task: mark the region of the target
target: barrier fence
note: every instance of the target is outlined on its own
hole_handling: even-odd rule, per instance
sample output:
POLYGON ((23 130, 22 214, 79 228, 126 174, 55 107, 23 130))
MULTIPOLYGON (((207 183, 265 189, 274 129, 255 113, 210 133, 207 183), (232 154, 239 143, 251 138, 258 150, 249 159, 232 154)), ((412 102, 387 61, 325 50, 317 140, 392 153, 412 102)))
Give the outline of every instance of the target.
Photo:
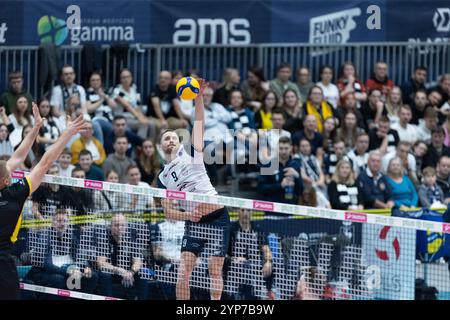
MULTIPOLYGON (((192 193, 46 175, 43 185, 26 205, 23 214, 23 223, 15 253, 22 282, 22 298, 33 299, 70 297, 84 299, 173 299, 177 298, 209 299, 212 294, 221 294, 222 299, 354 299, 359 300, 386 299, 404 300, 419 299, 450 299, 450 286, 448 266, 444 259, 450 256, 448 237, 450 232, 450 224, 442 222, 442 214, 423 215, 421 219, 403 218, 358 212, 331 210, 262 201, 192 193), (196 222, 172 220, 183 216, 191 217, 194 212, 214 213, 214 217, 196 222), (84 192, 85 203, 70 204, 70 198, 84 192), (223 205, 228 209, 232 223, 228 226, 222 209, 223 205), (192 276, 185 283, 186 269, 190 261, 192 269, 192 276), (221 257, 225 257, 221 268, 221 257), (184 268, 179 269, 183 260, 184 268)), ((24 178, 25 172, 15 172, 13 178, 18 179, 24 178)))
MULTIPOLYGON (((330 64, 334 69, 336 79, 340 65, 346 61, 354 62, 360 78, 364 81, 369 78, 377 61, 386 61, 389 66, 389 75, 396 85, 408 81, 416 65, 423 65, 429 67, 428 82, 435 82, 441 74, 447 73, 450 67, 450 52, 448 43, 401 43, 373 43, 333 45, 295 44, 258 44, 246 46, 218 45, 177 46, 173 45, 131 45, 125 57, 117 56, 111 46, 103 46, 101 63, 107 89, 118 83, 118 71, 123 67, 128 67, 133 73, 138 90, 146 97, 157 80, 160 70, 181 70, 185 72, 193 67, 204 77, 210 80, 221 81, 223 70, 228 67, 234 67, 240 70, 241 77, 245 78, 247 70, 252 66, 262 67, 268 80, 274 78, 277 64, 288 62, 295 69, 302 65, 309 66, 314 81, 318 81, 320 65, 330 64)), ((25 87, 36 97, 41 97, 43 93, 42 85, 39 81, 38 46, 2 46, 0 50, 0 88, 7 88, 8 73, 14 70, 22 70, 25 75, 25 87)), ((85 84, 82 79, 82 46, 60 46, 61 65, 69 64, 74 66, 78 76, 78 82, 85 84)))

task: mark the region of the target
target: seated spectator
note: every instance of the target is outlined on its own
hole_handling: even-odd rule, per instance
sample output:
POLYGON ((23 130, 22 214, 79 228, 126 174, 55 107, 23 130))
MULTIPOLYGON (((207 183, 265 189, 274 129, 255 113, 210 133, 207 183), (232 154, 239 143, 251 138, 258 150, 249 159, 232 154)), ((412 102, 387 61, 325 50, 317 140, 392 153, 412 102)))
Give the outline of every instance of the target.
POLYGON ((297 69, 297 82, 296 82, 300 95, 299 94, 299 99, 300 105, 303 105, 307 100, 311 89, 314 85, 314 84, 311 80, 310 72, 307 66, 302 66, 297 69))
MULTIPOLYGON (((337 130, 337 122, 336 118, 331 117, 326 119, 325 119, 324 123, 323 140, 323 148, 324 152, 332 152, 334 148, 333 147, 334 142, 338 139, 337 130)), ((319 159, 320 161, 320 157, 318 157, 319 159)))
POLYGON ((295 91, 288 88, 284 93, 282 97, 282 107, 285 113, 285 117, 286 121, 284 129, 288 131, 292 134, 300 129, 301 120, 301 116, 302 116, 298 98, 295 91))
POLYGON ((419 186, 418 193, 420 201, 422 207, 426 208, 435 207, 442 207, 444 202, 444 194, 442 190, 437 183, 437 179, 436 172, 435 168, 431 167, 426 167, 423 171, 423 183, 419 186))
POLYGON ((16 147, 22 140, 22 132, 25 126, 34 126, 34 118, 32 117, 30 109, 28 107, 28 99, 24 96, 19 96, 16 101, 16 105, 12 112, 8 117, 11 124, 13 125, 14 129, 10 134, 10 140, 13 147, 16 147))
POLYGON ((340 106, 336 111, 337 117, 341 120, 343 119, 344 115, 348 112, 354 112, 357 117, 357 123, 358 127, 365 129, 366 129, 366 125, 365 120, 362 115, 360 109, 357 108, 357 101, 354 93, 349 93, 341 97, 340 102, 341 100, 340 106))
POLYGON ((417 91, 422 90, 426 90, 425 84, 427 80, 427 73, 428 71, 426 67, 422 66, 416 66, 410 80, 401 86, 401 90, 403 94, 403 102, 409 105, 414 102, 414 96, 417 91))
POLYGON ((76 75, 75 71, 73 67, 69 65, 63 65, 61 72, 61 84, 56 86, 52 88, 50 104, 53 109, 53 115, 56 117, 61 117, 69 107, 68 104, 68 99, 72 96, 78 96, 80 103, 80 107, 83 113, 86 113, 86 94, 85 90, 82 86, 75 83, 76 75))
POLYGON ((70 163, 72 163, 72 154, 70 150, 71 149, 65 148, 61 154, 58 160, 59 174, 63 177, 71 177, 72 173, 72 170, 76 167, 70 163))
POLYGON ((316 118, 317 126, 317 131, 321 134, 323 131, 323 123, 327 118, 336 116, 335 111, 331 105, 326 101, 325 101, 323 97, 323 93, 321 88, 317 86, 313 86, 310 91, 306 102, 303 106, 303 110, 304 116, 308 115, 312 115, 316 118))
POLYGON ((113 129, 111 134, 107 137, 105 137, 105 150, 108 155, 114 153, 114 149, 113 144, 116 137, 124 136, 128 138, 129 143, 126 154, 128 157, 132 157, 137 153, 136 151, 141 147, 143 140, 142 138, 134 133, 128 128, 126 117, 119 115, 114 117, 113 122, 113 129))
POLYGON ((425 90, 419 90, 414 94, 414 98, 411 105, 410 104, 412 111, 413 117, 411 121, 412 124, 418 125, 419 123, 419 119, 423 119, 425 110, 429 107, 429 104, 427 94, 425 90))
POLYGON ((260 130, 259 135, 259 139, 263 142, 261 147, 261 141, 260 144, 261 152, 263 159, 270 159, 274 156, 270 152, 274 151, 278 151, 278 144, 281 137, 291 138, 291 133, 283 129, 285 121, 285 114, 281 108, 276 108, 272 111, 271 118, 271 122, 273 123, 273 127, 271 130, 263 131, 260 130))
MULTIPOLYGON (((188 128, 189 124, 189 117, 183 114, 177 95, 175 87, 171 84, 172 80, 172 74, 168 71, 164 70, 159 73, 159 80, 152 90, 147 116, 151 118, 157 125, 153 130, 149 136, 156 140, 157 131, 158 132, 162 129, 168 129, 188 128)), ((144 138, 146 136, 140 136, 144 138)))
POLYGON ((301 162, 301 168, 300 172, 304 183, 311 183, 315 187, 318 192, 322 192, 324 195, 326 194, 325 177, 320 164, 318 160, 311 152, 311 145, 309 141, 303 138, 300 142, 299 155, 301 162))
POLYGON ((436 91, 440 93, 442 98, 440 107, 446 102, 450 100, 450 72, 446 74, 442 75, 439 79, 438 85, 431 89, 431 91, 436 91))
POLYGON ((414 185, 410 179, 403 173, 402 162, 400 158, 396 157, 389 161, 387 172, 387 176, 386 180, 390 186, 392 200, 394 201, 396 207, 401 208, 399 209, 405 208, 418 207, 418 195, 414 185))
POLYGON ((169 270, 174 271, 177 263, 180 261, 182 240, 184 235, 185 221, 166 219, 150 226, 152 251, 156 264, 160 265, 165 270, 169 270))
POLYGON ((223 75, 223 82, 219 87, 214 93, 213 99, 212 101, 220 104, 227 107, 231 104, 231 94, 233 90, 239 89, 240 82, 240 78, 239 71, 233 68, 225 68, 223 75))
POLYGON ((277 77, 270 82, 270 89, 275 92, 278 98, 280 108, 284 101, 283 97, 284 97, 286 91, 289 90, 293 91, 299 100, 300 93, 296 84, 290 81, 292 74, 292 69, 290 65, 286 63, 281 63, 283 64, 277 65, 277 77))
MULTIPOLYGON (((44 265, 40 273, 34 274, 33 278, 36 284, 53 288, 75 290, 85 293, 93 293, 97 286, 98 280, 98 275, 89 262, 81 258, 81 254, 84 249, 82 245, 80 236, 76 229, 70 226, 68 215, 65 209, 58 209, 52 219, 52 226, 45 235, 44 261, 44 265), (80 284, 80 288, 69 288, 68 284, 76 283, 78 280, 80 284)), ((59 297, 54 296, 55 300, 59 297)))
POLYGON ((152 134, 156 134, 154 123, 144 115, 141 103, 141 95, 137 92, 137 88, 133 81, 132 73, 127 69, 122 69, 120 72, 120 83, 113 89, 112 97, 118 106, 115 111, 115 115, 122 115, 127 119, 127 124, 132 130, 137 131, 137 134, 143 139, 149 137, 156 138, 152 134))
MULTIPOLYGON (((185 221, 184 221, 166 219, 150 226, 151 248, 151 254, 156 265, 160 266, 162 270, 172 272, 177 272, 177 267, 179 264, 181 257, 181 250, 185 227, 185 221)), ((162 289, 165 299, 172 300, 170 299, 176 300, 176 288, 175 284, 162 281, 159 284, 162 289)))
POLYGON ((394 86, 388 91, 385 103, 385 107, 387 114, 388 117, 391 123, 391 125, 393 125, 399 122, 399 119, 398 114, 402 105, 403 105, 401 89, 398 86, 394 86))
MULTIPOLYGON (((71 208, 76 216, 90 214, 93 212, 94 206, 93 199, 93 195, 90 189, 74 187, 71 187, 67 194, 65 199, 67 207, 71 208)), ((81 179, 86 179, 86 174, 84 170, 80 168, 75 167, 72 172, 72 178, 81 179)))
POLYGON ((113 170, 118 173, 119 177, 119 183, 127 183, 127 168, 131 165, 137 164, 130 158, 126 154, 128 146, 128 138, 125 136, 116 136, 114 142, 114 153, 110 154, 104 162, 102 167, 105 174, 110 171, 113 170))
POLYGON ((383 155, 396 149, 397 144, 400 140, 399 136, 396 130, 390 128, 390 120, 385 116, 381 116, 380 120, 377 128, 372 128, 369 132, 369 138, 370 142, 369 147, 369 151, 377 150, 383 155))
POLYGON ((413 146, 411 152, 414 157, 416 161, 416 176, 417 176, 419 180, 419 182, 422 177, 423 159, 428 150, 428 148, 427 144, 423 141, 418 140, 413 146))
POLYGON ((346 62, 340 67, 337 85, 340 92, 341 97, 349 93, 354 93, 359 106, 367 100, 366 89, 363 84, 358 78, 355 66, 352 62, 346 62))
POLYGON ((450 114, 450 109, 448 108, 441 107, 442 103, 442 96, 440 92, 436 90, 433 90, 428 93, 427 99, 429 103, 426 108, 430 108, 430 107, 434 109, 438 112, 439 123, 440 125, 444 123, 446 119, 450 114))
POLYGON ((332 209, 347 210, 363 210, 363 198, 358 186, 356 183, 354 173, 352 169, 352 165, 349 161, 342 159, 337 163, 335 172, 332 175, 331 181, 328 184, 328 193, 332 209))
MULTIPOLYGON (((417 129, 418 140, 424 141, 426 142, 430 142, 431 138, 431 133, 433 129, 437 127, 438 123, 438 117, 436 111, 432 108, 427 108, 427 109, 424 114, 424 118, 419 120, 418 131, 417 129)), ((444 133, 445 131, 445 126, 443 126, 444 128, 444 133)))
MULTIPOLYGON (((43 183, 37 190, 33 192, 32 197, 32 212, 35 219, 41 219, 49 217, 54 216, 58 208, 66 207, 68 205, 67 200, 67 194, 69 191, 68 187, 57 184, 49 184, 43 183)), ((47 175, 60 176, 60 173, 58 165, 54 164, 49 169, 47 172, 47 175)))
MULTIPOLYGON (((213 93, 214 93, 213 89, 209 87, 206 87, 203 93, 204 109, 205 118, 204 129, 204 141, 213 141, 217 144, 227 143, 231 142, 232 137, 231 136, 228 129, 230 124, 232 120, 232 115, 225 107, 220 104, 216 102, 212 102, 213 93)), ((193 110, 191 116, 192 124, 195 120, 195 110, 193 110)))
MULTIPOLYGON (((126 199, 127 204, 126 208, 133 210, 145 210, 153 207, 153 198, 144 195, 128 194, 126 199)), ((141 174, 138 165, 130 165, 127 169, 127 179, 128 184, 135 186, 142 187, 151 187, 148 183, 141 181, 141 174)))
POLYGON ((300 173, 300 161, 291 156, 292 150, 292 143, 290 139, 286 137, 281 137, 279 140, 279 152, 278 156, 279 164, 277 171, 272 174, 260 174, 258 180, 258 192, 262 198, 268 201, 294 204, 298 203, 298 198, 302 192, 303 186, 300 173))
POLYGON ((276 94, 272 91, 268 91, 264 96, 262 100, 261 107, 255 114, 255 125, 257 129, 272 129, 271 114, 272 110, 278 106, 278 102, 276 94))
POLYGON ((337 86, 331 82, 333 78, 333 71, 332 67, 328 65, 325 65, 320 68, 320 75, 321 81, 315 84, 322 89, 324 98, 334 109, 338 108, 340 97, 339 90, 337 86))
POLYGON ((293 143, 299 146, 299 142, 303 139, 309 140, 311 147, 311 153, 315 155, 321 163, 323 159, 323 153, 324 153, 323 149, 324 141, 322 134, 317 132, 317 123, 315 115, 308 115, 304 117, 303 124, 303 129, 294 133, 293 138, 293 143))
POLYGON ((366 209, 391 209, 395 204, 392 200, 392 194, 390 186, 387 182, 386 176, 381 173, 381 164, 382 156, 378 151, 374 151, 369 154, 369 157, 367 167, 364 171, 361 171, 357 179, 357 182, 361 192, 365 210, 366 209))
POLYGON ((91 118, 93 123, 98 123, 101 129, 101 133, 96 133, 96 135, 102 134, 104 142, 106 136, 110 134, 112 130, 112 123, 114 116, 113 111, 116 107, 116 102, 109 95, 104 92, 102 81, 102 75, 98 72, 93 72, 89 78, 89 82, 90 86, 86 92, 86 100, 87 98, 86 107, 87 111, 91 118))
POLYGON ((94 165, 94 162, 92 154, 89 150, 84 149, 80 151, 79 155, 79 159, 78 163, 79 167, 85 171, 86 179, 92 180, 103 181, 105 180, 105 176, 104 176, 103 172, 98 166, 94 165))
MULTIPOLYGON (((248 70, 247 75, 247 79, 242 83, 241 87, 242 93, 243 91, 245 101, 247 101, 248 106, 252 108, 252 109, 256 114, 258 110, 260 110, 262 106, 265 102, 265 98, 270 88, 269 82, 265 80, 263 68, 258 67, 253 67, 248 70)), ((277 105, 274 104, 271 109, 277 105)))
POLYGON ((134 299, 143 300, 147 298, 147 281, 141 279, 139 272, 142 268, 143 262, 142 252, 138 252, 138 247, 133 243, 138 239, 135 230, 130 228, 129 224, 125 216, 121 213, 113 215, 111 222, 111 226, 97 248, 97 266, 100 271, 99 278, 99 294, 107 296, 113 296, 118 298, 134 300, 134 299))
MULTIPOLYGON (((126 204, 126 194, 119 192, 110 191, 102 190, 97 190, 94 194, 94 206, 96 210, 102 210, 100 211, 108 210, 112 210, 121 209, 125 208, 126 204)), ((105 176, 107 182, 114 183, 119 183, 119 177, 118 173, 112 170, 107 172, 105 176)))
POLYGON ((444 194, 444 204, 449 204, 450 202, 450 157, 446 155, 444 155, 440 157, 436 167, 437 179, 437 183, 442 190, 444 194))
POLYGON ((381 91, 377 89, 374 89, 369 92, 368 101, 362 105, 361 109, 361 113, 365 121, 365 126, 366 130, 370 130, 377 126, 381 117, 387 115, 387 112, 384 106, 384 104, 381 100, 381 91))
POLYGON ((418 140, 418 130, 417 126, 410 124, 412 118, 412 114, 411 109, 408 105, 401 105, 398 115, 399 117, 399 122, 393 125, 392 128, 398 132, 400 140, 407 141, 413 144, 418 140))
POLYGON ((424 168, 428 166, 435 167, 438 161, 443 155, 450 156, 450 148, 445 146, 444 141, 445 137, 443 128, 438 126, 432 130, 431 137, 431 142, 428 146, 427 152, 423 158, 422 167, 424 168))
POLYGON ((79 155, 81 151, 85 149, 90 151, 95 164, 99 166, 103 164, 106 159, 106 153, 102 144, 97 139, 93 137, 93 127, 92 122, 86 122, 85 130, 80 132, 80 138, 74 141, 71 147, 72 157, 72 164, 75 164, 79 162, 79 155))
POLYGON ((256 150, 257 140, 257 133, 255 129, 254 117, 254 113, 247 107, 244 104, 242 92, 239 89, 231 91, 230 97, 231 103, 228 109, 231 115, 230 129, 235 130, 235 150, 237 159, 237 163, 242 163, 242 159, 246 159, 245 161, 246 165, 238 167, 238 170, 253 171, 254 167, 249 165, 247 159, 248 159, 250 150, 256 150))
POLYGON ((383 173, 387 173, 389 162, 394 158, 399 158, 401 161, 403 171, 402 172, 403 175, 407 175, 415 184, 419 181, 416 174, 417 170, 416 161, 414 156, 410 153, 411 145, 408 141, 400 141, 395 151, 391 151, 384 156, 382 160, 382 169, 383 173))
MULTIPOLYGON (((82 109, 80 99, 78 95, 71 95, 68 99, 66 104, 67 108, 65 111, 65 117, 61 116, 59 119, 60 124, 64 129, 68 125, 67 121, 74 121, 78 116, 83 115, 84 121, 92 121, 88 113, 82 109)), ((96 122, 92 123, 93 129, 93 136, 103 144, 104 141, 100 141, 104 138, 103 137, 101 129, 100 124, 96 122)), ((74 135, 67 145, 70 148, 75 140, 79 139, 81 133, 77 133, 79 134, 74 135)))
POLYGON ((32 110, 32 104, 33 98, 31 94, 27 90, 23 88, 23 81, 24 83, 23 75, 21 71, 12 71, 8 76, 9 83, 9 87, 6 91, 1 94, 0 99, 0 106, 4 107, 7 115, 13 113, 15 106, 16 108, 18 98, 24 96, 27 100, 27 106, 30 111, 32 110))
POLYGON ((142 181, 152 186, 156 186, 156 181, 155 179, 157 175, 162 168, 162 166, 158 156, 158 153, 151 139, 145 139, 142 145, 142 151, 135 161, 140 171, 142 181))
POLYGON ((342 125, 337 131, 337 135, 338 139, 344 141, 346 150, 352 149, 355 145, 358 134, 366 132, 362 128, 357 127, 357 118, 355 113, 348 111, 342 120, 342 125))
POLYGON ((370 79, 366 80, 366 86, 367 90, 371 90, 376 89, 380 90, 382 95, 380 99, 384 102, 387 102, 387 98, 390 90, 394 87, 394 82, 388 78, 388 65, 384 62, 380 61, 375 64, 373 73, 370 79))
MULTIPOLYGON (((229 276, 228 281, 235 283, 238 277, 242 279, 242 276, 254 277, 255 270, 262 270, 262 274, 267 291, 266 295, 269 299, 274 296, 272 289, 273 275, 272 253, 269 244, 269 240, 268 235, 256 225, 252 219, 252 211, 248 209, 238 208, 238 221, 233 222, 231 226, 230 244, 228 252, 226 269, 230 270, 226 273, 234 272, 229 276)), ((255 294, 257 283, 249 283, 245 282, 239 286, 237 296, 244 299, 257 299, 255 294)))
POLYGON ((369 136, 365 133, 358 134, 356 139, 355 148, 351 150, 347 153, 347 157, 352 161, 353 165, 353 170, 356 177, 359 175, 360 171, 365 170, 367 163, 369 155, 368 151, 369 145, 369 136))
POLYGON ((328 153, 325 155, 324 162, 324 172, 327 183, 330 181, 331 177, 334 173, 335 172, 337 163, 342 160, 345 160, 351 163, 352 167, 354 165, 346 154, 345 144, 343 140, 339 140, 334 143, 334 150, 332 153, 328 153))
POLYGON ((9 139, 9 132, 7 127, 8 126, 3 123, 4 124, 0 124, 0 155, 7 155, 11 156, 14 152, 14 150, 9 139))
POLYGON ((299 200, 298 205, 310 207, 323 208, 331 209, 331 204, 322 192, 317 192, 315 187, 313 186, 313 182, 311 181, 304 181, 304 189, 303 193, 299 196, 299 200))
POLYGON ((53 116, 53 111, 51 107, 48 99, 44 98, 39 101, 38 105, 40 114, 44 121, 39 134, 37 138, 38 143, 42 145, 42 148, 46 151, 58 139, 61 134, 65 129, 65 125, 60 122, 60 119, 53 116))

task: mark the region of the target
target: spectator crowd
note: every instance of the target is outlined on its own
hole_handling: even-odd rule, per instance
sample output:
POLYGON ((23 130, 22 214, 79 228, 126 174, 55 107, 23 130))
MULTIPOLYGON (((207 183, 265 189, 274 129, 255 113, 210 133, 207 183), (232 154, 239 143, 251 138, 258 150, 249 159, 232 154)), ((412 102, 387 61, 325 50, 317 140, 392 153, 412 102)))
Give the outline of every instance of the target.
MULTIPOLYGON (((220 161, 206 166, 214 185, 225 185, 239 173, 257 173, 269 163, 279 162, 278 169, 254 175, 259 197, 265 200, 339 209, 385 209, 411 207, 438 207, 450 203, 450 74, 444 74, 432 85, 427 85, 427 67, 417 65, 407 83, 394 83, 389 77, 388 65, 381 61, 376 63, 370 79, 360 79, 353 63, 347 62, 340 66, 339 73, 334 75, 332 66, 322 66, 316 84, 307 66, 302 66, 294 73, 289 63, 277 66, 276 79, 266 80, 262 68, 254 67, 249 69, 243 82, 237 69, 226 68, 221 84, 209 78, 211 84, 205 91, 205 143, 227 151, 215 155, 220 161), (258 161, 250 163, 252 151, 256 146, 260 149, 258 161), (233 143, 232 149, 221 148, 233 143)), ((45 123, 22 168, 28 171, 65 129, 68 121, 82 113, 89 124, 87 130, 72 138, 57 164, 60 175, 71 176, 82 171, 87 179, 153 186, 163 164, 158 138, 163 129, 191 129, 194 117, 193 101, 180 101, 175 90, 176 82, 183 76, 198 77, 199 72, 193 69, 186 74, 180 71, 161 71, 158 81, 151 92, 141 92, 134 82, 132 72, 125 68, 120 71, 118 84, 111 88, 103 88, 101 71, 92 71, 86 88, 77 83, 77 75, 71 65, 61 67, 60 82, 42 97, 34 97, 23 87, 24 76, 20 70, 9 73, 9 86, 0 97, 0 156, 5 159, 13 153, 34 123, 31 111, 32 101, 36 100, 45 123)))
MULTIPOLYGON (((408 208, 420 207, 441 208, 450 203, 450 74, 443 75, 429 84, 426 67, 417 65, 407 83, 394 83, 389 77, 388 65, 381 61, 376 63, 370 79, 360 79, 353 63, 345 62, 335 76, 331 65, 322 66, 316 83, 307 66, 302 66, 294 73, 290 64, 279 64, 275 79, 266 79, 263 70, 257 67, 249 68, 243 82, 237 69, 226 68, 221 84, 212 79, 204 93, 205 115, 205 144, 214 146, 217 162, 205 165, 214 185, 231 188, 230 181, 239 175, 253 174, 254 186, 261 200, 345 210, 408 208), (254 148, 258 149, 257 161, 251 162, 254 148)), ((61 68, 60 82, 42 97, 33 97, 23 86, 25 77, 20 70, 9 73, 9 87, 0 96, 0 159, 8 159, 33 126, 32 104, 35 100, 45 121, 40 134, 21 167, 29 171, 67 127, 67 122, 82 114, 88 123, 86 130, 72 138, 58 161, 49 170, 48 174, 142 186, 156 186, 157 176, 164 164, 158 138, 164 129, 191 129, 195 118, 193 102, 179 100, 174 86, 182 76, 199 77, 200 72, 162 71, 152 92, 141 92, 133 80, 133 73, 127 68, 120 70, 118 84, 111 88, 103 88, 101 72, 95 71, 90 75, 88 88, 78 84, 74 67, 66 65, 61 68)), ((129 243, 139 243, 140 239, 122 213, 112 216, 110 229, 101 235, 96 235, 95 260, 90 252, 80 261, 77 244, 85 231, 82 226, 73 230, 69 228, 68 220, 72 213, 62 209, 70 207, 77 214, 121 209, 135 212, 158 208, 157 199, 106 191, 90 192, 86 189, 44 184, 32 194, 32 211, 34 218, 51 217, 52 225, 47 233, 39 233, 33 244, 45 249, 39 269, 35 267, 29 277, 34 283, 65 289, 67 278, 74 275, 83 279, 83 287, 88 291, 110 296, 119 290, 123 298, 148 298, 148 283, 142 281, 142 274, 147 273, 147 280, 153 277, 142 267, 156 263, 169 270, 173 270, 173 262, 179 259, 179 248, 185 223, 167 220, 149 228, 151 254, 145 255, 140 247, 129 243), (71 263, 63 263, 61 257, 68 257, 71 263)), ((271 296, 272 256, 267 235, 257 230, 259 252, 267 294, 271 296)), ((234 226, 234 232, 252 232, 258 228, 250 224, 250 212, 240 210, 240 219, 234 226)), ((166 296, 174 296, 174 287, 163 285, 158 288, 166 296)), ((231 265, 246 265, 247 259, 241 256, 236 262, 230 253, 231 265)))

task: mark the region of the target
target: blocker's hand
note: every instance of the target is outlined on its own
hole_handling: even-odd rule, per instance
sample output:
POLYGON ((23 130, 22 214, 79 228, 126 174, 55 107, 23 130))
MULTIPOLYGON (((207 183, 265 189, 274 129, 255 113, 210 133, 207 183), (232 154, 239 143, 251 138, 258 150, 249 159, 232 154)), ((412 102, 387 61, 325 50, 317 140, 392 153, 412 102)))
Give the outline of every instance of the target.
POLYGON ((32 109, 35 122, 35 126, 39 128, 43 125, 43 119, 40 114, 39 109, 36 103, 33 100, 32 105, 32 109))

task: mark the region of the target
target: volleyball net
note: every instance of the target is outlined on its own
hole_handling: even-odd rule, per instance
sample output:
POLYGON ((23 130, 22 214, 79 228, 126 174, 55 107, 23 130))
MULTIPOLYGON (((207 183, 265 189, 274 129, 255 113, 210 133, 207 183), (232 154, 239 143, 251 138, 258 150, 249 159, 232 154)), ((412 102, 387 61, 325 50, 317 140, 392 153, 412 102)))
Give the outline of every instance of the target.
MULTIPOLYGON (((47 175, 42 186, 29 198, 24 207, 22 225, 14 251, 21 283, 22 299, 175 299, 177 295, 177 282, 184 273, 180 271, 182 259, 187 259, 193 268, 187 289, 178 286, 178 295, 185 296, 182 290, 189 290, 190 299, 210 299, 211 289, 220 290, 219 274, 223 280, 222 299, 236 300, 247 299, 315 299, 363 300, 384 299, 450 299, 450 283, 448 258, 450 254, 449 238, 450 224, 444 223, 443 213, 428 211, 400 213, 404 217, 357 212, 349 212, 268 202, 264 201, 189 193, 147 187, 53 176, 47 175), (175 220, 195 213, 215 213, 197 222, 175 220), (231 221, 230 226, 226 222, 226 214, 221 208, 227 208, 231 221)), ((27 173, 15 172, 13 178, 20 179, 27 173)))

